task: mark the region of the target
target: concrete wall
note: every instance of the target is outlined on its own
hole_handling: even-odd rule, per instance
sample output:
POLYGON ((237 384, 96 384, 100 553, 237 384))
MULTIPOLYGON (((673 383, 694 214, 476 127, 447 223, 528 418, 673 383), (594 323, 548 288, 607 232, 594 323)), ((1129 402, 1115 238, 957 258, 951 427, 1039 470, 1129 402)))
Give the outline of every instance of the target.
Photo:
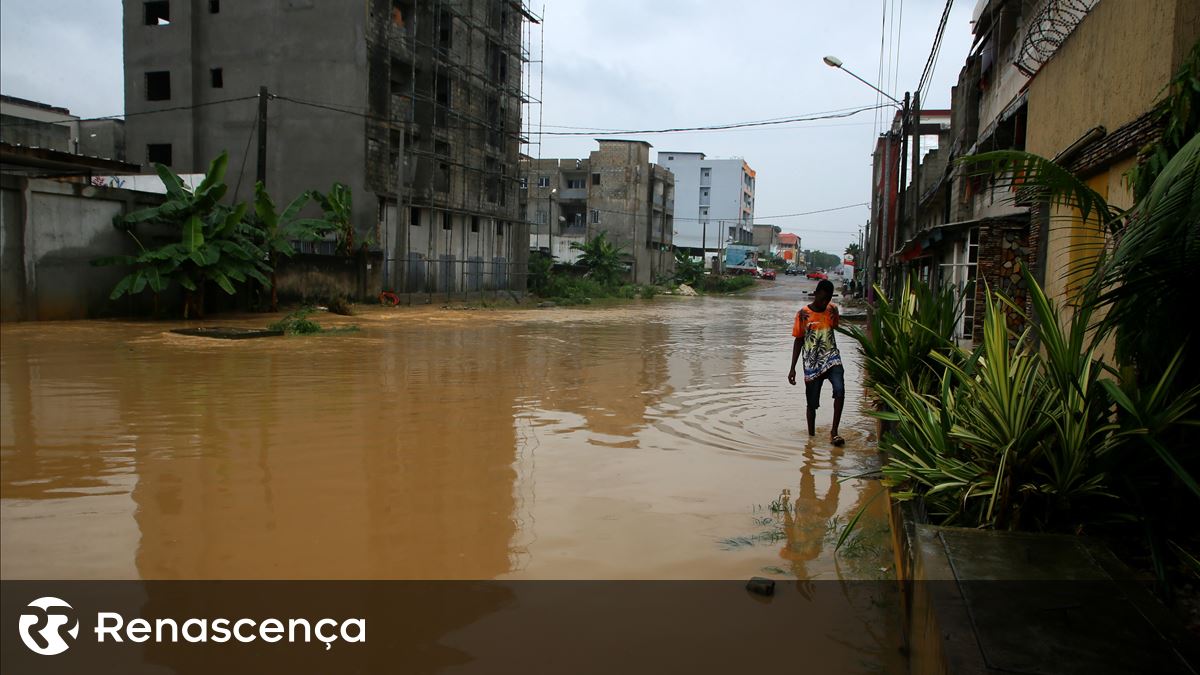
POLYGON ((136 253, 136 247, 131 238, 113 226, 112 219, 116 215, 152 205, 159 200, 157 196, 81 184, 4 176, 0 185, 0 257, 3 273, 0 295, 0 320, 43 320, 87 318, 127 313, 132 306, 129 300, 109 301, 108 294, 127 271, 117 267, 93 267, 89 262, 96 257, 136 253))
MULTIPOLYGON (((1096 126, 1103 126, 1110 135, 1150 110, 1200 35, 1200 5, 1193 0, 1146 0, 1142 2, 1099 2, 1029 84, 1027 151, 1051 158, 1059 153, 1096 126)), ((1070 299, 1081 280, 1069 274, 1090 258, 1089 247, 1094 251, 1104 244, 1095 224, 1080 224, 1072 210, 1054 209, 1045 237, 1045 287, 1048 295, 1061 303, 1070 299)), ((1086 178, 1089 185, 1117 207, 1132 206, 1132 196, 1124 180, 1124 173, 1134 166, 1137 160, 1128 152, 1092 170, 1086 178)))
POLYGON ((378 291, 382 284, 382 253, 366 255, 350 256, 337 256, 298 254, 280 259, 276 273, 276 285, 280 301, 323 302, 338 298, 364 302, 377 301, 378 291))
MULTIPOLYGON (((245 200, 253 195, 257 154, 256 120, 258 99, 216 104, 222 100, 255 96, 264 84, 273 94, 350 109, 365 110, 367 91, 364 6, 293 1, 253 0, 221 3, 220 13, 210 15, 207 2, 170 2, 170 26, 144 26, 141 2, 125 4, 125 97, 127 114, 196 105, 195 109, 130 116, 126 128, 128 161, 146 164, 148 143, 171 143, 173 157, 172 168, 179 173, 202 173, 221 151, 229 152, 228 180, 231 198, 245 200), (171 72, 171 100, 146 101, 145 72, 161 70, 171 72), (223 87, 213 88, 211 69, 222 68, 223 87)), ((362 233, 373 232, 378 218, 377 199, 365 190, 365 122, 363 118, 272 98, 267 111, 267 187, 277 203, 285 203, 309 188, 325 191, 337 180, 353 190, 355 227, 362 233)))

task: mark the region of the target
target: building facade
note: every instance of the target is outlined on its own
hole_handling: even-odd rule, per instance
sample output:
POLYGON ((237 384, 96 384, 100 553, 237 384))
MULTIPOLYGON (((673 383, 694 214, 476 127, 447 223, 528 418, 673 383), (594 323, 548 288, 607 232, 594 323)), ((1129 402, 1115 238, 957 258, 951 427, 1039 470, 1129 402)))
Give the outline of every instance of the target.
POLYGON ((125 156, 124 121, 114 119, 82 120, 65 108, 0 94, 0 142, 11 145, 38 148, 124 162, 125 156))
MULTIPOLYGON (((1128 209, 1135 200, 1124 175, 1139 162, 1138 152, 1161 134, 1163 121, 1151 112, 1200 39, 1200 5, 1192 0, 1147 0, 1138 3, 1098 2, 1089 11, 1068 17, 1074 29, 1065 36, 1035 33, 1027 40, 1029 47, 1022 52, 1021 66, 1033 74, 1027 90, 1029 115, 1026 149, 1033 153, 1058 160, 1114 206, 1128 209)), ((1032 222, 1039 253, 1038 272, 1048 295, 1062 306, 1071 303, 1086 273, 1087 266, 1106 242, 1096 223, 1083 223, 1075 212, 1057 207, 1040 211, 1032 222)))
POLYGON ((765 256, 773 256, 779 254, 779 242, 778 238, 782 230, 779 226, 760 224, 753 225, 753 243, 759 253, 765 256))
POLYGON ((676 227, 675 242, 677 247, 689 249, 695 252, 720 250, 727 244, 752 244, 754 235, 754 207, 756 174, 743 159, 709 159, 701 152, 674 152, 662 151, 657 154, 658 164, 668 169, 675 175, 676 189, 676 227))
POLYGON ((643 141, 596 139, 600 147, 584 159, 524 159, 526 168, 522 169, 522 189, 524 209, 530 230, 530 249, 546 251, 559 263, 574 263, 580 256, 571 244, 581 244, 603 232, 607 239, 623 249, 629 260, 629 279, 635 283, 651 283, 674 274, 673 244, 675 187, 672 172, 649 161, 650 144, 643 141))
POLYGON ((336 181, 351 188, 354 221, 360 242, 385 253, 384 287, 401 291, 453 292, 523 286, 526 249, 525 226, 518 212, 517 187, 523 66, 528 60, 522 41, 523 22, 536 20, 521 3, 502 0, 371 0, 351 6, 307 0, 244 0, 240 2, 160 0, 124 3, 124 49, 128 155, 132 162, 169 164, 177 173, 201 172, 221 152, 229 152, 230 198, 243 201, 252 195, 258 156, 265 157, 265 185, 279 203, 310 189, 327 190, 336 181), (271 38, 264 42, 263 29, 269 25, 271 38), (269 92, 264 106, 259 88, 269 92))

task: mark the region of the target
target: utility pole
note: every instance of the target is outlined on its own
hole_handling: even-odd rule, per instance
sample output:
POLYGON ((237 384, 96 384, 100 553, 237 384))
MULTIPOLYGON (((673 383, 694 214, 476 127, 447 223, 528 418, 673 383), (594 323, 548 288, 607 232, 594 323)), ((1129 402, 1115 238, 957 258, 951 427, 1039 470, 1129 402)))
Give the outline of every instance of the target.
MULTIPOLYGON (((907 135, 910 123, 910 94, 906 91, 901 114, 901 127, 899 135, 900 144, 899 175, 895 234, 901 234, 903 230, 906 209, 905 188, 907 180, 907 135)), ((883 254, 886 263, 890 257, 895 243, 890 236, 885 238, 886 244, 883 254)), ((892 286, 894 281, 889 273, 887 286, 892 286)))
POLYGON ((260 86, 258 106, 258 124, 257 135, 258 139, 257 152, 257 165, 256 180, 266 186, 267 164, 267 122, 269 93, 266 86, 260 86))
POLYGON ((912 140, 913 144, 912 167, 912 177, 913 197, 912 201, 913 221, 913 232, 915 233, 919 226, 917 220, 920 204, 920 162, 921 158, 920 143, 921 124, 920 113, 920 91, 913 94, 912 121, 912 140))

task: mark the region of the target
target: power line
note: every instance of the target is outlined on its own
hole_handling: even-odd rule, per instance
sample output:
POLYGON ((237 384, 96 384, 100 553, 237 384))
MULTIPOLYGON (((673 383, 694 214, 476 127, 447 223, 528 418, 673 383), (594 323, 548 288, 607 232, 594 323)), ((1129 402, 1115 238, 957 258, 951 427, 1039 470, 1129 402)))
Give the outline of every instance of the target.
MULTIPOLYGON (((744 122, 719 125, 688 127, 681 127, 647 130, 622 130, 610 133, 619 133, 623 135, 635 135, 658 134, 700 131, 714 131, 762 126, 772 126, 790 123, 849 117, 867 111, 876 110, 883 107, 890 107, 891 103, 884 105, 877 105, 867 106, 841 113, 785 118, 773 121, 744 122)), ((573 131, 571 132, 543 132, 544 135, 561 136, 588 136, 595 135, 596 131, 573 131)))
POLYGON ((920 79, 917 90, 923 100, 926 92, 932 79, 933 72, 936 66, 936 62, 939 55, 943 37, 954 0, 946 0, 946 2, 939 24, 930 53, 920 79))
POLYGON ((28 126, 42 124, 58 124, 78 122, 109 120, 185 110, 190 110, 210 106, 257 99, 257 95, 205 102, 203 103, 130 113, 117 114, 105 116, 85 118, 77 118, 73 117, 54 120, 33 120, 17 122, 1 122, 0 126, 28 126))

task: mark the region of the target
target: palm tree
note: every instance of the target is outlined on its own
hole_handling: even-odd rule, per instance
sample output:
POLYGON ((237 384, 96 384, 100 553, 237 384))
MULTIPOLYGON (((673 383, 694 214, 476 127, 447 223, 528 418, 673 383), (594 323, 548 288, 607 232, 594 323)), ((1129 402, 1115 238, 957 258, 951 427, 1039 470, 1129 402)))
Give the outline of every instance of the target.
POLYGON ((574 242, 570 245, 571 249, 580 251, 581 255, 575 264, 585 270, 585 277, 590 278, 603 285, 613 285, 617 283, 625 269, 622 252, 624 248, 618 246, 607 240, 606 232, 602 232, 591 239, 583 243, 574 242))

